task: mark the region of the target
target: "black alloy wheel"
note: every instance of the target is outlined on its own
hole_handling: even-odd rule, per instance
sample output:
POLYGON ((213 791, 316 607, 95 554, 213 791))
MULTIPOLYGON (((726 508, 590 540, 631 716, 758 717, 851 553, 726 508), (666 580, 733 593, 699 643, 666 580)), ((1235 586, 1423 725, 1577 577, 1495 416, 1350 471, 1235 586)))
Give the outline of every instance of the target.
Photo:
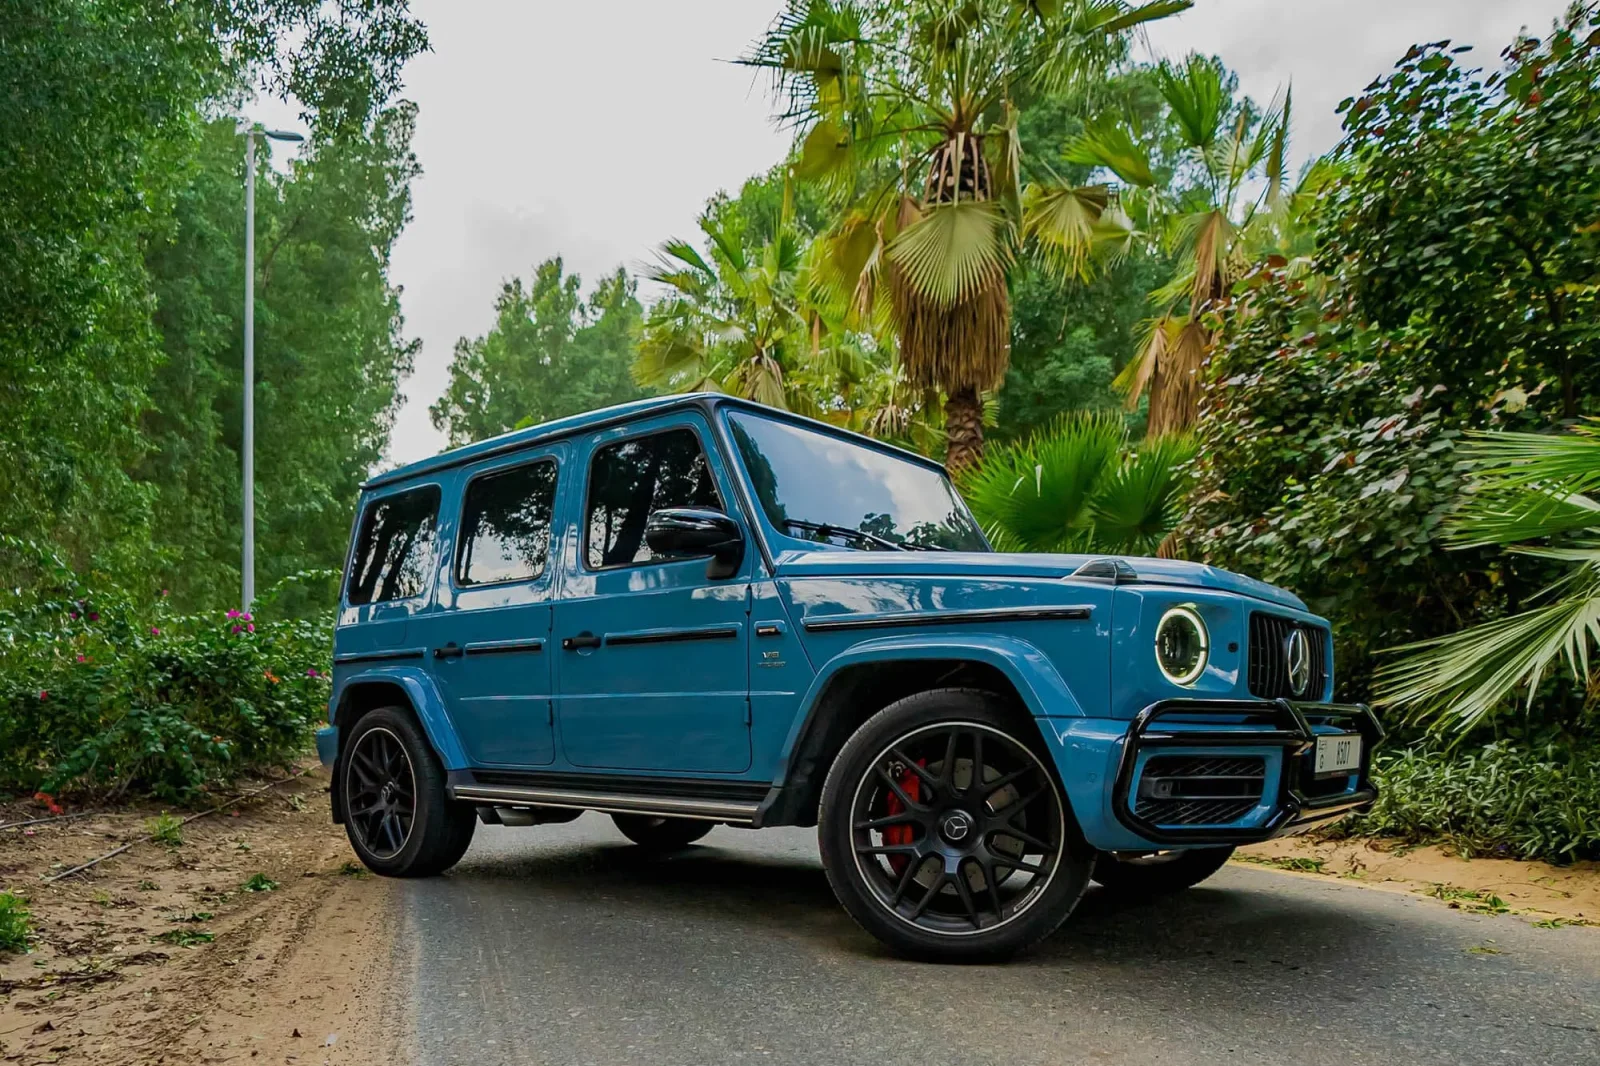
POLYGON ((871 932, 903 954, 945 960, 984 960, 1006 956, 1052 932, 1072 909, 1087 883, 1090 861, 1055 775, 1028 738, 1032 725, 990 694, 971 690, 939 690, 901 700, 866 723, 841 752, 824 791, 820 839, 829 876, 842 903, 871 932))
POLYGON ((381 725, 364 731, 351 748, 347 763, 346 789, 348 806, 347 815, 352 832, 359 836, 364 849, 377 859, 388 860, 400 853, 411 834, 416 814, 416 776, 403 745, 393 732, 381 725))
POLYGON ((408 708, 388 707, 373 710, 356 721, 343 741, 335 771, 338 776, 337 802, 353 851, 370 870, 388 876, 413 877, 434 875, 454 865, 469 847, 477 824, 474 807, 449 798, 443 766, 408 708))

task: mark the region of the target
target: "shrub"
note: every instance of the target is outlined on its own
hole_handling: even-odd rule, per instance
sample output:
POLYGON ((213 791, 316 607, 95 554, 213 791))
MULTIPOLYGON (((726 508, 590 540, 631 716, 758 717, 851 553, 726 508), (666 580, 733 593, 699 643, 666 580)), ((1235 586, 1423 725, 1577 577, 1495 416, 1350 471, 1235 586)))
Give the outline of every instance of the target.
POLYGON ((183 820, 168 813, 164 812, 147 820, 144 827, 151 841, 172 847, 182 846, 183 841, 182 830, 183 820))
MULTIPOLYGON (((141 792, 170 800, 183 800, 202 787, 285 762, 306 750, 311 729, 325 714, 331 639, 328 622, 298 620, 234 612, 182 617, 171 609, 163 593, 136 596, 115 588, 95 586, 35 548, 45 577, 29 589, 0 591, 0 792, 141 792)), ((14 555, 29 546, 7 538, 0 547, 14 555)))
POLYGON ((31 934, 30 923, 30 912, 26 909, 24 899, 8 892, 0 892, 0 953, 22 953, 27 951, 31 934))
POLYGON ((1446 843, 1471 856, 1501 856, 1561 862, 1600 858, 1600 745, 1552 738, 1536 742, 1501 740, 1478 747, 1451 748, 1429 744, 1377 755, 1379 799, 1371 813, 1345 822, 1338 831, 1352 835, 1393 836, 1414 843, 1446 843))

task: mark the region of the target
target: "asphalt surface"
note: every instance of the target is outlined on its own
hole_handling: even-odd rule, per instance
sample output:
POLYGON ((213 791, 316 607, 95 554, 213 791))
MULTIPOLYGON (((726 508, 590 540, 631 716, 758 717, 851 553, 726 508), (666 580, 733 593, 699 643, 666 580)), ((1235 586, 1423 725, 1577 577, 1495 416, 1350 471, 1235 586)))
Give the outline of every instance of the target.
POLYGON ((906 963, 889 956, 838 907, 824 878, 811 831, 715 829, 702 843, 669 858, 649 858, 624 840, 606 817, 588 813, 572 824, 517 829, 482 826, 467 858, 448 876, 402 886, 403 934, 409 949, 417 1057, 426 1066, 754 1063, 857 1066, 1024 1064, 1262 1063, 1277 1066, 1600 1064, 1600 929, 1540 929, 1514 917, 1466 915, 1433 902, 1336 881, 1230 866, 1204 885, 1162 902, 1132 902, 1093 887, 1065 928, 1033 952, 1005 966, 961 967, 906 963))

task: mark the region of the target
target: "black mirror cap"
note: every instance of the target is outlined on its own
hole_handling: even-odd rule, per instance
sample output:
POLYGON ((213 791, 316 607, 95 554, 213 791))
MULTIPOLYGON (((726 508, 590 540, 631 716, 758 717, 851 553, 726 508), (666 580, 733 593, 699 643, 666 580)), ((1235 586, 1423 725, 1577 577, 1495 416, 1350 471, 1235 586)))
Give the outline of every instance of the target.
POLYGON ((699 508, 667 508, 653 512, 646 523, 645 540, 653 553, 670 557, 689 557, 709 555, 708 577, 724 579, 736 573, 744 553, 744 540, 741 529, 733 519, 721 511, 699 508))

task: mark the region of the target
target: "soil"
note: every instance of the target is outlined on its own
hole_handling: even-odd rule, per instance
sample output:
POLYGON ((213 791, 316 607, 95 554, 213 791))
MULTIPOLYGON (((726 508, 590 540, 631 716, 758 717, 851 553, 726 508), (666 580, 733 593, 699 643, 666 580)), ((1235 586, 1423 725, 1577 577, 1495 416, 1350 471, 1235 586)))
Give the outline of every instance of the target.
MULTIPOLYGON (((354 1066, 398 1066, 414 1059, 408 1007, 411 961, 394 934, 400 918, 393 884, 357 868, 342 831, 328 820, 325 771, 318 768, 183 827, 181 845, 144 842, 84 873, 45 885, 44 879, 141 836, 160 807, 136 805, 86 817, 0 831, 0 889, 27 897, 35 935, 30 953, 0 957, 0 1063, 117 1066, 218 1063, 354 1066)), ((1442 849, 1401 847, 1392 842, 1298 837, 1240 849, 1235 860, 1300 876, 1330 876, 1379 890, 1419 893, 1450 906, 1542 924, 1600 924, 1600 863, 1578 863, 1568 867, 1495 859, 1464 860, 1442 849)), ((0 824, 42 815, 36 804, 0 804, 0 824)))
MULTIPOLYGON (((48 885, 41 880, 144 834, 146 820, 163 812, 157 807, 131 807, 83 818, 0 831, 0 889, 27 897, 35 938, 28 955, 0 956, 0 1062, 28 1064, 274 1063, 387 1064, 405 1060, 408 1037, 399 1001, 385 993, 395 984, 389 924, 394 912, 390 884, 356 869, 342 831, 327 818, 326 774, 319 769, 183 827, 181 844, 143 843, 85 872, 48 885)), ((0 823, 46 814, 31 805, 0 806, 0 823)))
POLYGON ((1391 840, 1321 838, 1297 835, 1239 849, 1233 859, 1308 876, 1335 876, 1376 889, 1426 895, 1454 908, 1483 913, 1515 914, 1538 925, 1600 925, 1600 862, 1579 862, 1564 866, 1502 858, 1466 859, 1442 846, 1406 846, 1391 840))

